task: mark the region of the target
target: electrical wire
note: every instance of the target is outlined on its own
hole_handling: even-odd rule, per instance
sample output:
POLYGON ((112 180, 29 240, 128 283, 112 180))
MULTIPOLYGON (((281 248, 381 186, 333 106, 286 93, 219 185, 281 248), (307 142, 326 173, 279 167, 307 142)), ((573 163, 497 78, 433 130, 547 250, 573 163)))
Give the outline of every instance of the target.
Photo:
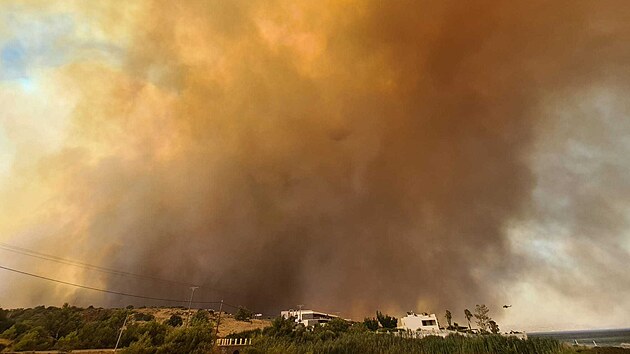
POLYGON ((0 249, 11 252, 31 257, 50 261, 62 264, 74 266, 97 271, 108 274, 120 276, 126 276, 157 281, 167 282, 168 283, 189 286, 195 286, 199 287, 201 286, 190 283, 166 279, 149 275, 145 275, 99 266, 73 260, 63 258, 19 247, 0 242, 0 249))
POLYGON ((57 283, 75 287, 94 291, 117 295, 141 299, 175 303, 212 304, 217 305, 223 303, 223 305, 234 309, 240 309, 242 306, 233 305, 224 301, 192 301, 184 299, 174 299, 154 297, 135 294, 98 288, 74 283, 65 281, 43 276, 12 268, 0 265, 0 269, 32 277, 57 283))
MULTIPOLYGON (((97 288, 89 286, 78 284, 73 283, 61 280, 51 278, 31 273, 0 265, 0 269, 9 271, 36 278, 58 283, 75 287, 90 290, 111 294, 129 297, 151 300, 160 301, 180 303, 189 303, 189 300, 172 299, 155 297, 133 294, 122 292, 104 289, 97 288)), ((221 301, 192 301, 193 303, 200 304, 217 304, 221 301)))

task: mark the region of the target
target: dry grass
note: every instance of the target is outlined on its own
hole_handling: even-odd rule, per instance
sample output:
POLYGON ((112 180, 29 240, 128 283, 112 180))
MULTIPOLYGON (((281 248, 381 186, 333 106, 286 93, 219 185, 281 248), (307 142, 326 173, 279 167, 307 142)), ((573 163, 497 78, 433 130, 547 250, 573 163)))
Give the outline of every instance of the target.
MULTIPOLYGON (((271 326, 271 321, 269 320, 253 319, 249 322, 238 321, 234 319, 233 315, 222 313, 219 328, 219 337, 223 337, 233 333, 237 333, 250 330, 261 329, 271 326)), ((155 316, 156 321, 161 323, 168 319, 173 315, 177 315, 182 317, 185 320, 187 316, 187 310, 179 308, 136 308, 134 311, 155 316)), ((216 325, 217 317, 216 313, 211 316, 212 323, 216 325)))
POLYGON ((265 320, 253 319, 249 322, 238 321, 234 319, 232 315, 222 316, 221 321, 219 327, 219 337, 223 337, 227 335, 232 333, 236 333, 250 330, 261 329, 271 326, 271 320, 265 320))

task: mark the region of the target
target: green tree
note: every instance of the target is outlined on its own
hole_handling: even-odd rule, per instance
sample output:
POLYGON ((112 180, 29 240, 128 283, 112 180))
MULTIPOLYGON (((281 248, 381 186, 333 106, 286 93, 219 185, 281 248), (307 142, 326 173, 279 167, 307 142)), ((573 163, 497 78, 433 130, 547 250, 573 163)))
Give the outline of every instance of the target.
POLYGON ((353 334, 362 334, 367 332, 370 331, 363 322, 355 322, 351 324, 349 330, 348 328, 348 333, 353 334))
POLYGON ((370 331, 374 331, 378 330, 379 326, 379 322, 376 318, 372 318, 366 317, 363 322, 366 328, 370 330, 370 331))
POLYGON ((205 310, 199 310, 192 316, 191 321, 190 325, 194 326, 203 325, 209 324, 209 313, 205 310))
POLYGON ((45 350, 51 348, 53 343, 53 339, 43 327, 35 327, 27 332, 22 336, 19 339, 14 345, 13 348, 15 351, 40 350, 45 350))
POLYGON ((213 340, 212 327, 209 325, 197 325, 186 328, 182 327, 172 330, 165 339, 165 343, 157 349, 157 353, 162 354, 178 354, 182 353, 199 354, 203 354, 211 352, 213 344, 213 340))
POLYGON ((76 307, 70 307, 66 302, 61 308, 49 307, 45 315, 44 322, 46 328, 51 336, 57 340, 62 337, 63 337, 76 330, 81 326, 82 320, 79 311, 76 307))
POLYGON ((328 329, 338 334, 347 332, 351 324, 347 321, 343 319, 339 318, 334 318, 326 324, 327 329, 328 329))
POLYGON ((452 316, 451 312, 447 309, 445 313, 445 315, 446 321, 448 325, 447 329, 452 329, 452 316))
POLYGON ((488 325, 489 323, 489 328, 491 332, 491 333, 496 334, 500 333, 500 330, 498 324, 493 320, 489 320, 488 325))
POLYGON ((485 304, 481 304, 483 305, 476 305, 474 317, 476 318, 476 322, 477 324, 479 329, 483 332, 488 332, 489 322, 491 319, 488 314, 489 310, 485 304))
POLYGON ((263 329, 263 335, 274 337, 290 337, 293 333, 296 326, 295 318, 293 317, 285 318, 281 316, 276 318, 272 322, 271 326, 263 329))
POLYGON ((124 309, 109 310, 105 309, 97 309, 93 308, 86 311, 86 315, 91 319, 77 330, 80 341, 81 348, 113 348, 116 342, 120 329, 128 314, 128 310, 124 309))
POLYGON ((144 336, 148 337, 151 341, 151 346, 159 346, 163 344, 170 328, 168 325, 159 323, 154 321, 147 322, 141 322, 128 325, 126 330, 123 332, 121 340, 121 346, 128 346, 134 342, 139 341, 144 336))
POLYGON ((397 318, 392 316, 382 314, 379 310, 376 314, 377 316, 378 322, 380 323, 383 328, 389 329, 393 329, 397 327, 397 318))
POLYGON ((55 348, 59 350, 65 351, 69 351, 74 349, 78 349, 80 346, 80 339, 79 339, 77 331, 74 331, 59 339, 55 344, 55 348))
POLYGON ((234 317, 237 321, 251 322, 251 319, 253 315, 253 312, 243 307, 239 307, 238 311, 237 312, 234 317))
POLYGON ((173 327, 177 327, 182 325, 183 323, 183 319, 181 316, 177 315, 171 315, 169 319, 165 321, 165 325, 166 324, 173 327))
POLYGON ((2 337, 6 339, 13 340, 17 339, 18 337, 27 332, 30 328, 30 326, 29 326, 24 323, 20 322, 17 322, 8 329, 2 333, 2 337))
POLYGON ((138 340, 131 343, 128 347, 123 349, 122 352, 124 354, 155 354, 159 348, 153 345, 151 337, 145 333, 138 340))
POLYGON ((15 322, 11 319, 8 316, 9 311, 4 309, 0 308, 0 333, 1 333, 10 328, 15 322))
POLYGON ((470 320, 471 320, 473 316, 469 309, 465 309, 464 311, 465 315, 466 320, 467 318, 469 329, 471 329, 471 327, 470 320))

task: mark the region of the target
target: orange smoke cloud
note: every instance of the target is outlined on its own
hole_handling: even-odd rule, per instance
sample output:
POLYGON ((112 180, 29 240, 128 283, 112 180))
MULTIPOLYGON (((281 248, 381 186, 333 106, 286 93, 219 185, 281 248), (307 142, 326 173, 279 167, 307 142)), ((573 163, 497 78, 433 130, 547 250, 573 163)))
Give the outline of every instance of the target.
MULTIPOLYGON (((147 1, 131 9, 122 4, 95 10, 90 2, 73 9, 82 16, 93 16, 100 29, 113 28, 115 44, 122 48, 117 60, 83 60, 80 56, 56 70, 70 91, 80 94, 61 150, 43 157, 25 178, 42 178, 52 191, 50 224, 63 225, 57 232, 39 231, 57 251, 113 267, 205 284, 209 289, 199 293, 204 300, 218 300, 224 290, 237 303, 269 311, 302 303, 329 309, 345 309, 356 316, 379 308, 441 311, 444 306, 462 308, 476 302, 494 304, 503 293, 496 284, 514 280, 511 271, 523 260, 511 253, 506 225, 525 214, 535 182, 528 160, 537 128, 548 119, 540 113, 548 92, 564 92, 614 78, 627 80, 623 67, 624 41, 630 34, 620 11, 610 7, 571 3, 478 1, 324 2, 313 3, 233 1, 147 1)), ((106 286, 182 297, 186 290, 139 284, 113 277, 100 280, 106 286)))

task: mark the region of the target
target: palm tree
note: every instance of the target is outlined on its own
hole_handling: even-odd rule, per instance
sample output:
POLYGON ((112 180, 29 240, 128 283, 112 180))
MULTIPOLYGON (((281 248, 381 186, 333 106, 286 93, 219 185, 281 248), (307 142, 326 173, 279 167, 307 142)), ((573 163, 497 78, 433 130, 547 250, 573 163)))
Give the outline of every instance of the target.
POLYGON ((469 311, 471 310, 465 309, 464 314, 465 312, 465 316, 468 322, 469 328, 470 330, 471 328, 470 321, 473 316, 471 312, 469 311))

